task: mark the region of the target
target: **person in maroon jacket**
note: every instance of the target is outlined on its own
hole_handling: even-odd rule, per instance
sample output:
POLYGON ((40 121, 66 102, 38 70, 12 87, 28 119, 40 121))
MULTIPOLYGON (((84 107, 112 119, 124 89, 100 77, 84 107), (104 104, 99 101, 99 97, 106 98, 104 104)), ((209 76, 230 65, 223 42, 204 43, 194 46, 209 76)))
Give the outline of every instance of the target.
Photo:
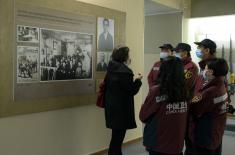
MULTIPOLYGON (((175 49, 174 48, 175 54, 175 56, 181 59, 183 63, 184 67, 185 77, 186 82, 186 86, 190 100, 193 98, 194 94, 194 90, 198 73, 198 68, 194 62, 192 61, 190 51, 191 51, 191 47, 189 44, 183 43, 179 43, 175 49)), ((188 126, 190 125, 187 125, 187 132, 185 138, 185 146, 186 148, 184 154, 187 155, 192 155, 193 153, 193 145, 188 136, 188 126)), ((188 118, 188 124, 191 119, 191 115, 189 113, 188 118)))
POLYGON ((189 92, 191 97, 193 97, 194 91, 194 89, 196 81, 198 74, 198 68, 197 66, 192 60, 190 52, 191 50, 191 46, 189 44, 183 43, 179 43, 175 49, 174 48, 175 53, 175 56, 181 59, 183 63, 184 67, 184 69, 186 84, 187 89, 189 92))
MULTIPOLYGON (((197 48, 196 54, 198 57, 202 59, 199 63, 200 69, 200 74, 197 79, 196 82, 195 88, 195 92, 196 92, 208 81, 205 81, 202 75, 203 70, 204 70, 206 65, 208 62, 209 61, 215 58, 216 58, 216 50, 217 46, 215 42, 209 39, 205 39, 200 42, 195 42, 196 45, 198 45, 198 50, 197 48)), ((231 103, 231 98, 230 96, 232 95, 228 89, 228 83, 226 78, 224 82, 227 91, 228 93, 228 102, 231 103)), ((228 113, 229 113, 233 114, 235 111, 234 107, 233 107, 230 103, 227 108, 228 108, 228 113)))
POLYGON ((228 96, 224 83, 225 77, 228 72, 228 66, 227 62, 223 59, 216 58, 208 62, 203 73, 204 78, 207 82, 200 88, 195 96, 192 100, 192 104, 190 106, 190 111, 194 117, 194 123, 190 127, 190 138, 194 145, 196 155, 221 155, 221 151, 222 139, 226 123, 227 112, 228 96))
POLYGON ((155 63, 152 68, 149 74, 148 75, 148 80, 149 88, 157 84, 156 83, 159 73, 160 69, 160 68, 162 61, 168 57, 168 56, 172 56, 173 54, 173 46, 170 44, 165 44, 159 47, 161 49, 160 56, 160 61, 155 62, 155 63))
MULTIPOLYGON (((203 70, 204 70, 207 63, 212 60, 216 58, 216 50, 217 46, 215 42, 209 39, 205 39, 200 42, 195 42, 196 45, 198 45, 196 53, 197 57, 201 59, 201 60, 199 63, 200 69, 200 73, 196 80, 195 89, 194 93, 196 93, 208 82, 203 76, 203 70)), ((226 88, 228 95, 228 102, 231 103, 230 94, 228 90, 228 88, 227 83, 225 78, 224 83, 224 84, 226 88)), ((234 113, 234 108, 232 105, 228 104, 227 109, 228 109, 228 113, 234 113)), ((189 152, 192 152, 193 150, 191 147, 189 152)), ((184 154, 187 155, 193 155, 190 153, 188 154, 184 154)), ((220 147, 221 151, 222 151, 222 146, 221 149, 220 147)), ((187 148, 186 146, 186 150, 187 152, 187 148)))
MULTIPOLYGON (((196 51, 196 55, 200 58, 202 59, 199 63, 201 73, 198 77, 196 81, 195 89, 195 93, 196 92, 201 89, 201 88, 207 81, 203 78, 202 73, 205 68, 206 64, 213 59, 217 57, 215 56, 216 52, 216 49, 217 47, 215 42, 209 39, 205 39, 200 42, 195 42, 196 45, 198 45, 198 50, 196 51)), ((227 80, 226 78, 224 82, 227 91, 228 93, 228 102, 231 103, 231 99, 230 99, 231 94, 228 89, 228 85, 227 80)), ((234 114, 235 110, 233 106, 229 104, 227 108, 228 108, 228 113, 234 114)))
POLYGON ((197 79, 195 88, 195 92, 197 92, 203 85, 206 81, 204 79, 202 75, 203 70, 204 70, 207 63, 213 59, 216 58, 216 50, 217 46, 215 42, 209 39, 205 39, 200 42, 195 42, 196 45, 198 45, 196 53, 197 57, 201 59, 201 61, 199 63, 200 70, 200 74, 197 79))
POLYGON ((182 155, 182 152, 184 144, 184 139, 186 130, 187 118, 188 106, 186 85, 185 87, 184 70, 183 65, 181 60, 174 57, 172 57, 162 62, 160 69, 159 81, 159 85, 156 85, 150 88, 148 95, 141 109, 139 117, 142 122, 146 124, 144 129, 143 142, 144 145, 149 152, 150 155, 182 155))

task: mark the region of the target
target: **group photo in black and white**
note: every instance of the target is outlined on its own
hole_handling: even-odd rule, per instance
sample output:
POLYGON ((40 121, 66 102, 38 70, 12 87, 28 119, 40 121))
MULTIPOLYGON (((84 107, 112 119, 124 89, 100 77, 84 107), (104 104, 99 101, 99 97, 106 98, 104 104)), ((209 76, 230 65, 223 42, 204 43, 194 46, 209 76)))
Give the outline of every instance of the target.
POLYGON ((98 50, 101 51, 112 51, 114 47, 114 21, 113 19, 109 19, 101 17, 99 17, 98 20, 98 50))
POLYGON ((28 26, 19 26, 18 24, 17 29, 17 41, 20 42, 36 43, 40 42, 39 41, 39 28, 28 26))
POLYGON ((41 81, 65 80, 88 79, 92 79, 92 52, 93 36, 88 34, 83 34, 74 32, 70 32, 55 30, 44 29, 40 29, 40 35, 41 33, 40 42, 40 55, 41 77, 41 81))
POLYGON ((22 46, 18 46, 17 49, 17 81, 18 83, 27 82, 31 82, 36 81, 39 79, 38 76, 39 74, 38 69, 39 55, 39 51, 38 47, 22 46))

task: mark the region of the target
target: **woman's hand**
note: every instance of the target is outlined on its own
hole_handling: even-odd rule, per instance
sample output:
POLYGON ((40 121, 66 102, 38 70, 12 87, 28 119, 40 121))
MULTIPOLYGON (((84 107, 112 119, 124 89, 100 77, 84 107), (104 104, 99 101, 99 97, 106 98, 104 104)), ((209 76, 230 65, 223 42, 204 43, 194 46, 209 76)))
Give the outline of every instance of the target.
POLYGON ((143 76, 139 73, 136 79, 138 80, 142 80, 143 76))

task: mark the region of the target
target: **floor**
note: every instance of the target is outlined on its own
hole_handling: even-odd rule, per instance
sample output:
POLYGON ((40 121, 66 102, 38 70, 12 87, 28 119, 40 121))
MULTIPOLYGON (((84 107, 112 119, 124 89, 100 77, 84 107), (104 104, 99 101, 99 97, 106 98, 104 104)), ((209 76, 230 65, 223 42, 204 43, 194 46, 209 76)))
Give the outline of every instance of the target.
MULTIPOLYGON (((235 133, 233 132, 225 132, 223 143, 223 154, 221 155, 235 155, 235 133)), ((142 144, 142 142, 137 142, 139 143, 128 145, 129 146, 124 146, 123 149, 123 155, 148 155, 148 154, 145 150, 142 144)), ((103 154, 106 155, 108 154, 103 154)))

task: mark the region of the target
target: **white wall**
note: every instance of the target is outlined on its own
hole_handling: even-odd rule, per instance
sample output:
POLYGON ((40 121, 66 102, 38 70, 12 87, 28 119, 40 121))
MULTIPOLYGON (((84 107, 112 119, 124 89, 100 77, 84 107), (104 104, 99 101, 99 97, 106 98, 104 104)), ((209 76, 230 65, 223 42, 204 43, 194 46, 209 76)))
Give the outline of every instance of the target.
POLYGON ((159 53, 160 51, 158 47, 163 44, 166 43, 170 43, 174 46, 182 40, 182 13, 173 13, 169 14, 163 14, 147 16, 145 18, 145 53, 159 53))
POLYGON ((177 9, 180 9, 181 10, 183 6, 183 0, 151 0, 153 1, 167 6, 170 7, 177 9))
MULTIPOLYGON (((95 103, 91 103, 92 105, 57 111, 48 112, 5 118, 0 118, 0 154, 3 155, 84 155, 101 150, 108 147, 110 136, 110 131, 105 128, 103 110, 94 106, 95 103)), ((144 0, 79 0, 85 2, 118 10, 127 12, 126 31, 126 43, 130 48, 133 61, 132 62, 132 67, 135 73, 144 71, 144 66, 142 65, 144 62, 143 44, 144 36, 144 0)), ((125 141, 133 140, 142 136, 142 129, 140 121, 137 121, 138 128, 129 132, 128 133, 125 141)), ((142 93, 140 92, 136 99, 136 119, 138 120, 138 114, 142 100, 142 93)), ((44 4, 45 0, 34 1, 34 2, 44 4)), ((52 0, 50 1, 45 1, 51 4, 56 3, 56 0, 52 0)))
POLYGON ((159 56, 160 50, 158 47, 164 43, 171 43, 174 47, 178 43, 182 41, 182 13, 174 13, 172 14, 163 14, 148 16, 145 17, 145 41, 144 46, 145 44, 144 67, 144 77, 143 82, 144 80, 143 87, 143 101, 148 93, 148 89, 147 76, 152 67, 155 62, 160 60, 159 56))

